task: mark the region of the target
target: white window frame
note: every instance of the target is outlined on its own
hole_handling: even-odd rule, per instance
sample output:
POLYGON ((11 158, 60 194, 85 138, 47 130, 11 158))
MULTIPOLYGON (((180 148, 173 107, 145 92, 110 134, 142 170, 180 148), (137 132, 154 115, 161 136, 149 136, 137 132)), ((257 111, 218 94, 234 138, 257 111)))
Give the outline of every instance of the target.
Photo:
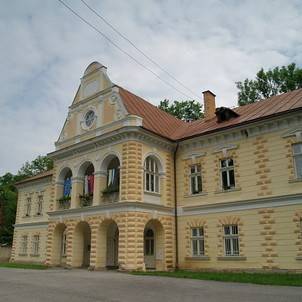
POLYGON ((221 159, 220 161, 220 165, 221 183, 222 189, 225 190, 225 191, 234 189, 236 186, 235 171, 234 167, 234 162, 233 158, 230 157, 230 158, 221 159), (232 186, 231 187, 230 180, 230 171, 233 171, 234 177, 234 185, 232 186), (227 180, 227 188, 224 187, 223 178, 223 172, 226 172, 227 180), (226 162, 226 166, 224 167, 222 167, 222 162, 226 162), (232 160, 233 164, 233 165, 229 165, 229 160, 232 160))
POLYGON ((33 236, 32 249, 32 253, 34 256, 38 256, 39 255, 40 247, 40 235, 35 235, 33 236))
POLYGON ((190 166, 190 194, 193 195, 199 194, 202 193, 202 179, 201 165, 199 164, 194 164, 190 166), (192 188, 193 184, 194 181, 195 191, 193 192, 192 188), (200 185, 201 187, 199 188, 198 189, 199 185, 198 179, 200 178, 200 185), (194 169, 194 172, 192 172, 192 169, 194 169))
POLYGON ((159 194, 160 192, 159 170, 158 164, 156 159, 152 156, 148 156, 145 160, 144 167, 144 186, 145 192, 159 194), (153 183, 153 188, 152 186, 153 183))
POLYGON ((31 207, 32 199, 31 197, 27 197, 26 202, 25 212, 25 216, 29 217, 31 213, 31 207))
POLYGON ((37 206, 37 215, 42 215, 43 207, 43 195, 39 195, 38 197, 37 206))
POLYGON ((27 255, 28 241, 28 235, 22 235, 21 244, 21 254, 26 255, 27 255))
POLYGON ((297 179, 301 179, 302 177, 302 168, 301 166, 301 171, 299 174, 298 169, 297 160, 300 159, 301 161, 302 157, 302 143, 292 144, 293 159, 295 170, 295 174, 297 179), (295 151, 295 150, 296 147, 301 150, 295 151))
POLYGON ((205 255, 204 242, 204 228, 202 227, 192 227, 191 230, 191 247, 192 257, 200 257, 205 255), (195 252, 194 246, 195 244, 193 243, 196 243, 196 250, 195 252), (194 231, 196 231, 196 234, 194 234, 194 231))
POLYGON ((236 224, 231 224, 229 225, 224 225, 223 227, 224 241, 224 250, 225 256, 240 256, 240 249, 239 230, 239 226, 236 224))

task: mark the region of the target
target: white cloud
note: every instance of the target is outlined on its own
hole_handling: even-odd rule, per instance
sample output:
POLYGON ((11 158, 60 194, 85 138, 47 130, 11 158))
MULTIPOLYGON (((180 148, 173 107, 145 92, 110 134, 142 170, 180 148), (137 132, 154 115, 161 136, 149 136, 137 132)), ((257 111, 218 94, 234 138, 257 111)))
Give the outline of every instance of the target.
MULTIPOLYGON (((25 161, 53 150, 53 143, 57 139, 69 106, 77 89, 81 75, 90 62, 96 60, 107 66, 109 75, 114 82, 129 89, 156 104, 162 99, 183 99, 180 94, 166 86, 111 46, 97 34, 77 19, 57 1, 49 0, 15 1, 3 3, 0 13, 0 36, 1 96, 0 135, 1 139, 0 160, 0 174, 9 171, 15 172, 25 161)), ((201 1, 139 1, 85 0, 103 15, 157 62, 200 96, 203 90, 210 89, 217 94, 218 105, 234 106, 236 102, 236 88, 234 82, 248 77, 252 77, 261 66, 267 68, 292 62, 302 63, 301 6, 300 1, 222 1, 215 0, 201 1)), ((166 75, 148 62, 102 23, 79 1, 64 0, 96 25, 128 51, 167 80, 166 75)))

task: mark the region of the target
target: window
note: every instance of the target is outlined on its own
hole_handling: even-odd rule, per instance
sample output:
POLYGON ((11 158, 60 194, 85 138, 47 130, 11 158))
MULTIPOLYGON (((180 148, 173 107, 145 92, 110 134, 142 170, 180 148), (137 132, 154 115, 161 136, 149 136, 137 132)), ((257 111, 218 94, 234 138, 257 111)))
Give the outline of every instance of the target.
POLYGON ((190 166, 190 180, 191 190, 191 194, 197 194, 202 192, 202 184, 201 169, 201 165, 197 164, 190 166))
POLYGON ((145 255, 148 256, 153 256, 154 254, 154 233, 152 229, 147 229, 147 231, 145 233, 145 255))
POLYGON ((191 236, 192 254, 194 256, 204 256, 204 233, 203 228, 199 227, 197 228, 192 228, 191 231, 191 236))
POLYGON ((85 115, 85 123, 86 127, 91 127, 95 119, 96 118, 95 113, 93 110, 89 110, 85 115))
POLYGON ((37 215, 41 215, 42 214, 43 204, 43 196, 41 195, 39 196, 38 197, 37 211, 37 215))
POLYGON ((25 216, 30 216, 31 208, 31 197, 28 197, 26 201, 25 214, 25 216))
POLYGON ((27 253, 27 245, 28 237, 29 236, 25 235, 23 237, 22 235, 21 244, 21 254, 26 255, 27 253))
POLYGON ((40 237, 39 235, 35 235, 34 234, 33 239, 32 254, 36 256, 39 255, 39 245, 40 237))
POLYGON ((150 156, 146 158, 145 163, 145 168, 144 166, 145 172, 145 191, 150 192, 159 193, 159 177, 158 166, 156 160, 152 157, 150 156))
POLYGON ((222 184, 223 190, 228 190, 234 188, 235 188, 235 183, 234 164, 233 159, 229 158, 230 159, 225 159, 221 160, 221 174, 222 184))
POLYGON ((293 155, 295 167, 296 175, 297 178, 302 178, 302 143, 298 143, 300 144, 294 144, 293 147, 293 155))
POLYGON ((62 254, 62 257, 66 257, 66 253, 67 241, 67 234, 66 230, 65 230, 62 235, 62 252, 61 250, 62 254))
POLYGON ((224 241, 225 255, 228 256, 239 256, 239 240, 238 225, 225 225, 224 228, 224 241))

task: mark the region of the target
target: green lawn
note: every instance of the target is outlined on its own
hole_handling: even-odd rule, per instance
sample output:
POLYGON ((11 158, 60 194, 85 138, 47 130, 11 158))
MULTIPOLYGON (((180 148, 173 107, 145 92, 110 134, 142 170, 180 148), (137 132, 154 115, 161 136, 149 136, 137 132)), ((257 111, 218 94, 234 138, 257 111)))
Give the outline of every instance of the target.
POLYGON ((0 268, 13 268, 30 269, 36 269, 40 270, 47 269, 47 266, 40 264, 22 263, 0 263, 0 268))
POLYGON ((161 276, 168 277, 183 278, 203 280, 210 280, 228 282, 233 282, 248 283, 268 285, 298 286, 302 286, 302 274, 278 273, 248 273, 216 272, 197 272, 178 270, 173 272, 133 272, 134 275, 140 275, 161 276))

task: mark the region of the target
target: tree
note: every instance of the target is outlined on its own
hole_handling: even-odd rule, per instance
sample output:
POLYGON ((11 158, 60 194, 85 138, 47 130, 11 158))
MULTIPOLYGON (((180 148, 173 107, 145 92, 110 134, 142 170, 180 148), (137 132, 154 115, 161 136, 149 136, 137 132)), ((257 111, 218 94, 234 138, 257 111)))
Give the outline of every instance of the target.
POLYGON ((297 89, 302 88, 302 68, 297 67, 295 63, 293 63, 287 66, 277 67, 266 71, 262 68, 258 71, 254 80, 246 79, 241 82, 236 82, 236 85, 239 90, 238 95, 238 105, 240 106, 251 103, 255 102, 260 99, 264 99, 276 95, 297 89))
POLYGON ((15 186, 15 183, 27 177, 33 176, 39 173, 52 169, 53 165, 53 161, 45 156, 39 156, 31 162, 26 162, 21 168, 16 175, 10 174, 12 173, 7 173, 0 177, 0 211, 2 212, 0 224, 0 243, 11 244, 13 239, 13 225, 15 222, 16 209, 17 201, 17 190, 15 186))
POLYGON ((37 174, 42 172, 47 171, 53 168, 53 161, 49 158, 47 156, 43 156, 39 155, 38 157, 31 162, 26 161, 18 172, 18 175, 25 176, 33 176, 37 174))
POLYGON ((167 99, 164 100, 159 103, 158 108, 164 111, 169 113, 182 120, 189 121, 200 119, 202 116, 203 118, 202 106, 200 103, 194 100, 176 101, 175 101, 170 104, 170 101, 167 99))

